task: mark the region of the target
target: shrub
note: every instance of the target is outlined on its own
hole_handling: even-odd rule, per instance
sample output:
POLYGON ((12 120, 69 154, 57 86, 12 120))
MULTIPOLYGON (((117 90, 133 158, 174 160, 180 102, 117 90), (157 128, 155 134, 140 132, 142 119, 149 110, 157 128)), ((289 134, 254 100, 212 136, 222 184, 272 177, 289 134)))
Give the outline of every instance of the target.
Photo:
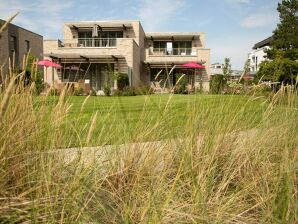
POLYGON ((122 96, 136 96, 137 95, 135 89, 131 87, 125 87, 122 92, 122 96))
POLYGON ((222 93, 224 85, 224 79, 223 75, 213 75, 212 77, 211 75, 210 86, 210 92, 213 94, 218 94, 222 93))
POLYGON ((228 91, 228 93, 237 94, 243 93, 243 84, 239 83, 235 81, 227 81, 228 91))
POLYGON ((125 87, 129 86, 129 79, 127 74, 125 73, 116 73, 116 74, 117 86, 119 90, 123 90, 125 87))
POLYGON ((84 95, 84 89, 80 87, 81 88, 76 88, 73 93, 74 96, 80 96, 84 95))
POLYGON ((108 96, 112 95, 111 94, 111 86, 107 84, 108 85, 105 85, 103 90, 105 95, 108 96))

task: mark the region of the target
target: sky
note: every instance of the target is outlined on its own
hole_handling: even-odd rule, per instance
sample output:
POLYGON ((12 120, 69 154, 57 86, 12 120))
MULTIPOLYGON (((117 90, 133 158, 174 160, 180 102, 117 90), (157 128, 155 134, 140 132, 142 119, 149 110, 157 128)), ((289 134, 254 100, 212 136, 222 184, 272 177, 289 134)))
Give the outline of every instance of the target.
POLYGON ((276 28, 279 18, 276 8, 279 0, 0 0, 0 18, 4 20, 16 12, 20 12, 13 22, 15 24, 43 35, 45 39, 63 39, 62 31, 63 23, 68 21, 113 20, 125 19, 132 20, 140 20, 145 32, 202 32, 206 33, 206 48, 211 48, 211 63, 223 63, 224 58, 231 58, 232 69, 242 69, 249 53, 254 44, 272 35, 272 31, 276 28))

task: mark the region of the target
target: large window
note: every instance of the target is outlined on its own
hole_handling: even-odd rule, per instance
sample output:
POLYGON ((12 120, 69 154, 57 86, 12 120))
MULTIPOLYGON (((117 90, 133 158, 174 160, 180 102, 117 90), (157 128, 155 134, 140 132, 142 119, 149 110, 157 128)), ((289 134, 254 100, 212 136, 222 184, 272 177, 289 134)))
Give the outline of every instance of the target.
POLYGON ((92 32, 79 32, 78 35, 79 38, 92 38, 92 32))
POLYGON ((173 42, 173 54, 176 55, 191 55, 192 49, 192 42, 190 41, 177 41, 173 42))
POLYGON ((191 48, 192 46, 192 42, 190 41, 177 41, 173 42, 173 47, 176 48, 191 48))
POLYGON ((171 55, 191 55, 192 53, 192 41, 154 41, 153 46, 153 50, 154 54, 171 55))
POLYGON ((98 38, 123 38, 123 31, 99 31, 98 34, 98 38))
POLYGON ((166 47, 166 43, 168 42, 164 41, 154 41, 153 46, 155 48, 157 48, 162 49, 160 48, 165 49, 166 47))

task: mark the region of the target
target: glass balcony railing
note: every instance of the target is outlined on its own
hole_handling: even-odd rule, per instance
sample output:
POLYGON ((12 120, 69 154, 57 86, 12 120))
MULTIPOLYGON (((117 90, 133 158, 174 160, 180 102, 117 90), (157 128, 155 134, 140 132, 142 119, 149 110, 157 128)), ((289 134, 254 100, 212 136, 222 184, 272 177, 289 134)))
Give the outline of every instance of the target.
POLYGON ((84 48, 89 47, 98 47, 103 48, 116 47, 117 43, 117 39, 115 38, 74 38, 76 39, 72 39, 64 40, 64 47, 80 47, 84 48))
POLYGON ((164 56, 169 55, 186 56, 196 56, 197 54, 196 50, 192 48, 169 48, 171 49, 165 48, 154 48, 149 50, 150 54, 150 55, 154 55, 159 56, 157 55, 164 56))

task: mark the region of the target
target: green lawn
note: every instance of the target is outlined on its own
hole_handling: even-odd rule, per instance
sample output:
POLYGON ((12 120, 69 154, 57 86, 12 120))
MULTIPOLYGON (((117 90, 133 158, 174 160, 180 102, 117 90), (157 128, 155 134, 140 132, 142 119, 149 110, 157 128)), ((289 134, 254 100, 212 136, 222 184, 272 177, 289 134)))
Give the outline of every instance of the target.
MULTIPOLYGON (((184 135, 185 126, 188 125, 200 132, 206 131, 204 126, 224 126, 233 130, 249 129, 255 127, 258 123, 267 105, 264 98, 260 99, 255 99, 244 96, 193 95, 149 95, 151 96, 117 97, 89 97, 86 101, 86 97, 77 96, 67 97, 66 102, 70 105, 69 112, 66 116, 64 122, 65 129, 71 137, 65 142, 66 146, 83 145, 91 145, 118 144, 129 141, 150 141, 176 137, 184 135), (87 143, 86 140, 89 132, 93 135, 87 143), (190 115, 196 120, 191 124, 189 119, 190 115), (144 133, 141 137, 138 133, 144 133), (235 119, 234 123, 229 122, 235 119), (93 124, 91 130, 90 129, 91 124, 93 124)), ((57 97, 54 97, 49 101, 56 102, 57 97)))

